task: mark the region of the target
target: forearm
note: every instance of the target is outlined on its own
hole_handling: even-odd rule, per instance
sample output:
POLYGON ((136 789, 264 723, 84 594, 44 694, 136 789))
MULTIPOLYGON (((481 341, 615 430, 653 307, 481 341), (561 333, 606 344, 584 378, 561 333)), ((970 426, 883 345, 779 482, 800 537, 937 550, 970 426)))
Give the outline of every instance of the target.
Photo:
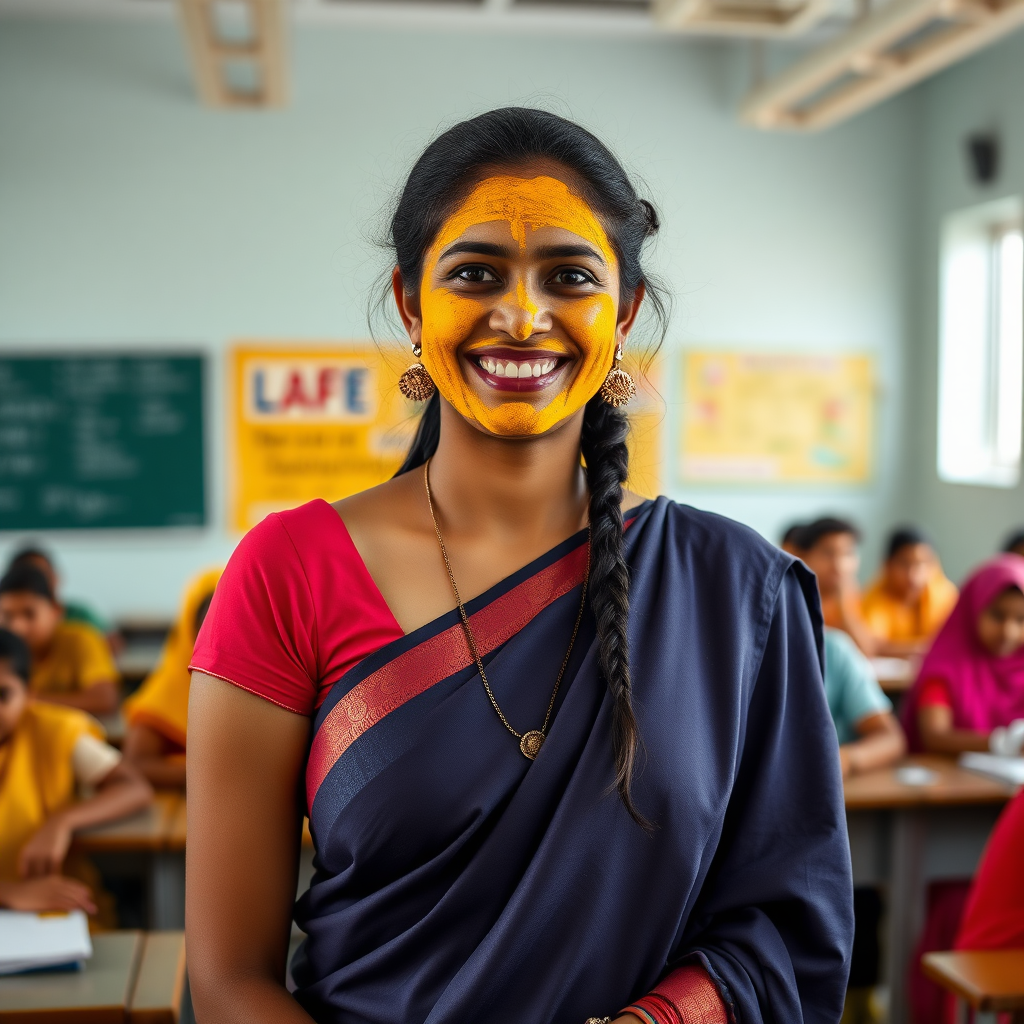
POLYGON ((118 701, 117 686, 112 682, 99 683, 84 690, 65 693, 44 693, 38 695, 38 699, 82 710, 95 716, 111 715, 117 709, 118 701))
POLYGON ((852 606, 851 602, 844 600, 839 602, 841 628, 851 637, 863 653, 869 658, 878 656, 880 652, 880 640, 870 629, 852 606))
POLYGON ((152 799, 152 789, 144 780, 138 778, 107 783, 93 797, 72 805, 58 813, 63 824, 72 832, 111 821, 134 814, 148 805, 152 799))
POLYGON ((927 752, 941 754, 953 755, 965 752, 978 751, 987 752, 989 748, 989 734, 981 732, 953 728, 948 730, 938 731, 920 729, 922 744, 927 752))
POLYGON ((207 1024, 312 1024, 312 1019, 287 991, 282 983, 265 976, 238 976, 224 970, 205 969, 200 965, 194 965, 190 956, 189 969, 190 991, 196 1019, 207 1024))
POLYGON ((186 782, 186 765, 183 757, 166 757, 157 755, 134 758, 132 762, 139 771, 154 787, 171 789, 175 788, 184 789, 186 782))
POLYGON ((885 731, 872 734, 856 741, 846 744, 842 746, 845 774, 854 774, 868 771, 891 764, 896 761, 905 753, 906 745, 902 733, 885 731))

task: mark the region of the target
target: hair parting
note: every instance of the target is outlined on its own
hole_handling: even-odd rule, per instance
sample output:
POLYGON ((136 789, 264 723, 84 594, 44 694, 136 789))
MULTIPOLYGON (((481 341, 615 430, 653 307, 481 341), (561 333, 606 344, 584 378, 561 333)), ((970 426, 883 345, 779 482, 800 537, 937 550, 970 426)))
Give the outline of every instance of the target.
MULTIPOLYGON (((419 285, 424 256, 450 212, 483 175, 544 159, 561 165, 601 219, 618 258, 621 294, 632 298, 642 284, 646 290, 644 306, 658 327, 655 349, 665 335, 669 305, 662 287, 642 268, 642 248, 661 226, 654 205, 639 196, 620 162, 593 134, 560 116, 536 109, 510 107, 491 111, 447 129, 424 150, 409 175, 390 222, 389 240, 406 291, 414 291, 419 285)), ((654 829, 633 801, 632 785, 642 743, 632 700, 628 641, 629 574, 623 551, 622 491, 628 475, 627 416, 594 396, 584 410, 581 446, 590 494, 591 568, 589 598, 596 623, 600 670, 612 699, 612 739, 616 789, 628 814, 647 831, 654 829)), ((441 401, 436 391, 424 408, 414 439, 396 476, 419 467, 436 452, 440 437, 441 401)), ((390 294, 390 277, 373 309, 383 310, 383 297, 390 294)))

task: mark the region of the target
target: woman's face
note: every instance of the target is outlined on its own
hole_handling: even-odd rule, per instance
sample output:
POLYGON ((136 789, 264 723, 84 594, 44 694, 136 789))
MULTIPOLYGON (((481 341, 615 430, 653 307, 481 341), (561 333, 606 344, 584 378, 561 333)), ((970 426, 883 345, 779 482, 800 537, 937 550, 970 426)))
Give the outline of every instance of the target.
POLYGON ((977 624, 978 637, 983 647, 990 653, 1001 658, 1012 654, 1024 644, 1024 594, 1014 587, 1006 590, 993 600, 980 615, 977 624))
POLYGON ((619 314, 619 263, 602 225, 585 200, 561 179, 541 173, 532 178, 500 174, 482 180, 450 216, 425 256, 419 299, 419 316, 406 317, 412 341, 422 346, 422 360, 443 398, 477 427, 496 436, 523 437, 542 435, 577 412, 595 395, 612 364, 616 349, 630 329, 643 292, 619 314))

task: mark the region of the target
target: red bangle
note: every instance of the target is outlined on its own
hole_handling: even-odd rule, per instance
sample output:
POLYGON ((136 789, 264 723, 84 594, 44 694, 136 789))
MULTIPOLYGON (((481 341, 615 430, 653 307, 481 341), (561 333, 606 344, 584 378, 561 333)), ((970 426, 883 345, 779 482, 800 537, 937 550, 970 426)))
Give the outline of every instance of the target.
POLYGON ((622 1012, 637 1015, 646 1024, 728 1024, 728 1017, 725 1005, 716 987, 705 969, 697 964, 688 964, 673 972, 665 978, 651 991, 622 1012))

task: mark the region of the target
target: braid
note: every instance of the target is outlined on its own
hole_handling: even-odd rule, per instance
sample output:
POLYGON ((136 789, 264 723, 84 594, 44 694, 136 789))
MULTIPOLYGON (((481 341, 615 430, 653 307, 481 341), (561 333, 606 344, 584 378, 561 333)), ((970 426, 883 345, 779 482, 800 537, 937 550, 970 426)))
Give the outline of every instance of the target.
POLYGON ((623 522, 621 508, 624 484, 628 475, 627 420, 625 413, 609 406, 598 395, 586 405, 582 433, 582 452, 586 463, 590 500, 591 547, 590 598, 596 620, 600 667, 614 701, 612 731, 616 774, 615 786, 630 816, 647 831, 652 827, 632 801, 631 786, 640 740, 638 725, 632 705, 627 628, 629 604, 629 575, 623 552, 623 522))

